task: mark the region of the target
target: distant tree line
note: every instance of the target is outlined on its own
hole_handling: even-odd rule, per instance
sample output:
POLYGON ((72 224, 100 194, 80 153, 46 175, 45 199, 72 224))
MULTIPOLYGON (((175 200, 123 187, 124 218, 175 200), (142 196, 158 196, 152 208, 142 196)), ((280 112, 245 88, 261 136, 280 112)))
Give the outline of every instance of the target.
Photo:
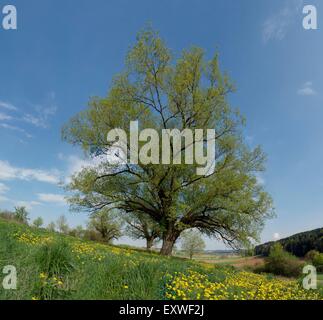
POLYGON ((319 252, 323 252, 323 228, 319 228, 311 231, 299 233, 284 239, 279 240, 275 242, 269 242, 255 247, 255 254, 258 255, 268 256, 272 247, 275 243, 279 243, 282 245, 283 249, 289 252, 298 257, 304 257, 309 251, 314 250, 319 252))
POLYGON ((14 211, 6 210, 0 210, 0 218, 11 221, 14 221, 18 223, 24 224, 28 224, 29 219, 29 215, 25 207, 16 207, 15 206, 14 211))
POLYGON ((0 210, 0 218, 17 223, 28 225, 35 228, 41 228, 46 229, 50 232, 56 232, 89 240, 111 243, 115 239, 119 238, 121 235, 121 227, 122 223, 115 220, 111 214, 105 210, 99 211, 91 215, 86 228, 80 225, 72 229, 68 224, 67 219, 63 214, 55 221, 50 222, 45 228, 44 225, 44 221, 42 217, 38 217, 30 223, 29 213, 25 207, 15 207, 14 211, 6 210, 0 210))

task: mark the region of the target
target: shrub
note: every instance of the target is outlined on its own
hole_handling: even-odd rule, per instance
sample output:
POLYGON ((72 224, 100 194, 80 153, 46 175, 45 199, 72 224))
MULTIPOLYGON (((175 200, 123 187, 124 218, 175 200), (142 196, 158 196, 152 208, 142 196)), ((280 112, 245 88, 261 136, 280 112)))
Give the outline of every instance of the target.
POLYGON ((301 275, 302 271, 303 263, 299 261, 296 257, 289 253, 283 250, 283 248, 280 243, 275 243, 272 247, 270 251, 269 257, 267 258, 264 266, 257 269, 258 271, 289 277, 297 277, 301 275))
POLYGON ((306 254, 305 259, 313 264, 316 268, 318 272, 323 272, 323 254, 315 250, 311 250, 306 254))
POLYGON ((313 264, 316 268, 318 272, 323 272, 323 255, 322 253, 318 253, 314 255, 312 261, 313 264))
POLYGON ((315 250, 311 250, 305 255, 305 259, 308 261, 313 262, 314 257, 318 254, 319 254, 319 252, 315 250))

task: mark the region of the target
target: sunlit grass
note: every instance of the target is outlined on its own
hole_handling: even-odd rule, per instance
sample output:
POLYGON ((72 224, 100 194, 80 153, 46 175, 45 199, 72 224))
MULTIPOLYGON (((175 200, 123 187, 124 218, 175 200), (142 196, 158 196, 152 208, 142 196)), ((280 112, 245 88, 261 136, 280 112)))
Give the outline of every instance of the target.
POLYGON ((299 287, 297 281, 284 280, 248 272, 237 271, 232 268, 178 258, 171 258, 123 247, 111 246, 99 243, 83 241, 75 238, 32 228, 0 220, 0 265, 16 265, 18 274, 18 289, 11 291, 0 289, 0 299, 110 299, 153 299, 303 299, 317 299, 321 297, 317 291, 308 292, 299 287))

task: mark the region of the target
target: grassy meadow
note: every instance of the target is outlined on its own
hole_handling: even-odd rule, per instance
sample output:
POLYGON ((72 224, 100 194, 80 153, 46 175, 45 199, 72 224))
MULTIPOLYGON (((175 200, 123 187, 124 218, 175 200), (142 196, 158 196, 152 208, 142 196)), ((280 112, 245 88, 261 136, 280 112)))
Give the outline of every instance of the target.
POLYGON ((297 280, 284 279, 268 275, 261 275, 230 266, 228 262, 223 264, 210 261, 191 260, 175 257, 163 257, 155 253, 148 253, 144 251, 84 241, 76 238, 46 231, 7 221, 0 219, 0 270, 6 265, 14 265, 17 269, 17 290, 8 290, 0 289, 0 299, 48 300, 67 299, 103 299, 178 300, 193 299, 236 300, 316 299, 323 299, 320 290, 312 291, 306 291, 301 288, 297 280))

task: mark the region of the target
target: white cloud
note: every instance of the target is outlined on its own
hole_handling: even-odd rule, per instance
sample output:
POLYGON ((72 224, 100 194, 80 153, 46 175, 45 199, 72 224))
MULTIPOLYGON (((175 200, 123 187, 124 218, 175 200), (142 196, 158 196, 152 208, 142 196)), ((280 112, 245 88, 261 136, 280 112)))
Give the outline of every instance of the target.
POLYGON ((260 185, 265 185, 265 181, 264 177, 260 174, 257 174, 256 177, 257 183, 260 185))
POLYGON ((33 180, 53 184, 58 184, 60 181, 60 173, 56 170, 45 171, 38 169, 20 168, 12 166, 9 162, 0 160, 0 180, 22 180, 29 181, 33 180))
POLYGON ((5 123, 0 123, 0 127, 5 129, 19 132, 23 133, 27 138, 32 138, 32 135, 30 134, 25 130, 16 126, 9 125, 5 123))
POLYGON ((265 44, 271 40, 283 40, 285 37, 291 24, 292 24, 295 18, 297 13, 300 9, 303 2, 302 0, 291 0, 293 1, 288 1, 287 5, 278 12, 267 18, 263 25, 262 34, 263 40, 265 44))
POLYGON ((57 108, 55 104, 55 92, 50 92, 48 96, 47 103, 43 105, 32 105, 34 111, 21 114, 23 110, 20 110, 12 104, 4 101, 0 101, 0 107, 9 111, 16 111, 20 113, 20 116, 13 117, 4 113, 0 113, 0 120, 9 120, 22 121, 37 127, 44 128, 49 128, 49 119, 56 114, 57 108))
POLYGON ((297 90, 298 95, 307 96, 311 96, 316 95, 316 92, 313 88, 313 83, 310 81, 307 82, 306 81, 298 91, 297 90))
POLYGON ((60 153, 58 156, 59 159, 67 162, 67 168, 65 180, 65 183, 70 183, 71 179, 71 177, 81 171, 85 168, 92 168, 96 167, 103 162, 106 161, 106 156, 99 157, 87 159, 83 159, 75 155, 72 155, 66 156, 60 153))
POLYGON ((246 136, 246 140, 249 144, 253 144, 255 139, 254 140, 254 136, 248 135, 246 136))
POLYGON ((274 233, 273 235, 273 239, 276 241, 280 239, 280 234, 278 233, 274 233))
POLYGON ((4 113, 1 113, 0 111, 0 121, 12 120, 12 117, 11 116, 4 113))
POLYGON ((11 204, 12 206, 17 207, 24 207, 29 211, 30 211, 34 208, 33 207, 41 205, 41 203, 37 201, 24 201, 14 200, 1 195, 0 196, 0 203, 2 202, 6 202, 11 204))
POLYGON ((35 106, 36 114, 25 114, 22 119, 23 121, 33 125, 37 127, 44 128, 48 128, 49 124, 48 123, 49 118, 55 115, 57 111, 57 107, 55 106, 44 107, 42 106, 35 106))
POLYGON ((88 160, 82 159, 76 156, 68 156, 67 160, 68 162, 68 173, 71 175, 80 172, 82 169, 90 167, 92 167, 95 165, 89 158, 88 160))
POLYGON ((3 194, 10 190, 9 187, 8 187, 4 184, 0 182, 0 194, 3 194))
POLYGON ((65 197, 63 195, 57 194, 50 194, 40 193, 38 194, 37 194, 39 201, 56 204, 61 205, 65 205, 66 203, 65 197))
POLYGON ((18 109, 13 105, 9 103, 2 101, 0 101, 0 108, 2 108, 12 111, 17 111, 18 109))
POLYGON ((1 195, 0 196, 0 204, 2 202, 6 202, 10 200, 6 197, 1 195))
POLYGON ((14 203, 14 206, 19 207, 24 207, 29 211, 33 209, 33 207, 41 205, 41 203, 36 201, 19 201, 11 200, 7 199, 11 202, 14 203))

